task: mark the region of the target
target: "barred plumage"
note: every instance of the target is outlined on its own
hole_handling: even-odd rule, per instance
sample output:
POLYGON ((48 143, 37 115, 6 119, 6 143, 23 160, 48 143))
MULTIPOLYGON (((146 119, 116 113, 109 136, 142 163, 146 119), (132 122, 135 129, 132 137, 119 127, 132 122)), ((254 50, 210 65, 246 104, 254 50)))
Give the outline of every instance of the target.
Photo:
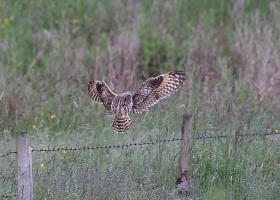
POLYGON ((133 126, 132 120, 131 119, 126 112, 125 112, 123 107, 119 108, 121 109, 116 110, 115 116, 113 122, 111 124, 115 131, 116 130, 118 132, 123 132, 128 130, 130 126, 133 126))
POLYGON ((119 94, 114 94, 110 89, 105 82, 101 82, 94 80, 89 82, 88 89, 90 97, 95 101, 103 104, 108 111, 110 115, 114 114, 115 115, 114 119, 112 123, 113 128, 118 132, 123 132, 129 129, 129 127, 133 125, 132 121, 128 115, 130 111, 140 114, 148 108, 152 106, 162 99, 165 98, 174 92, 178 90, 182 86, 185 79, 183 76, 187 75, 183 71, 173 71, 160 75, 156 77, 152 77, 146 80, 143 84, 135 93, 127 92, 119 94))

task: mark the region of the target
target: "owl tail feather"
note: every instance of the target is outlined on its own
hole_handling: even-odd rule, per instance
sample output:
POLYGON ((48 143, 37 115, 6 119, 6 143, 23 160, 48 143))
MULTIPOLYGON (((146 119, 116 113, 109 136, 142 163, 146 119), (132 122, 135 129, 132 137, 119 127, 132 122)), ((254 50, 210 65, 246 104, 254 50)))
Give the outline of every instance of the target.
POLYGON ((115 117, 112 123, 111 124, 115 131, 119 132, 123 132, 128 130, 131 124, 132 127, 133 125, 133 123, 131 119, 127 114, 128 113, 123 113, 120 115, 115 115, 115 117))

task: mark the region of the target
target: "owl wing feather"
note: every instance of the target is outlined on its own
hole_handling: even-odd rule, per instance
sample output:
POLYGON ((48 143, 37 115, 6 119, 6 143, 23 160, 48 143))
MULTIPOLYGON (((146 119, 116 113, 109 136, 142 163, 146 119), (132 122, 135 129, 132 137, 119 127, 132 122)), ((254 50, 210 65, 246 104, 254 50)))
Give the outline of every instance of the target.
POLYGON ((152 106, 162 99, 165 98, 174 92, 178 90, 182 86, 185 79, 183 76, 187 75, 182 71, 172 71, 167 73, 160 75, 156 77, 152 77, 146 80, 140 88, 133 94, 132 98, 133 104, 132 108, 133 112, 140 114, 148 108, 152 106))
POLYGON ((95 81, 97 80, 91 80, 93 81, 89 81, 88 88, 89 96, 95 101, 99 103, 102 103, 109 113, 111 116, 113 113, 111 109, 111 105, 113 100, 116 96, 110 89, 105 82, 95 81))

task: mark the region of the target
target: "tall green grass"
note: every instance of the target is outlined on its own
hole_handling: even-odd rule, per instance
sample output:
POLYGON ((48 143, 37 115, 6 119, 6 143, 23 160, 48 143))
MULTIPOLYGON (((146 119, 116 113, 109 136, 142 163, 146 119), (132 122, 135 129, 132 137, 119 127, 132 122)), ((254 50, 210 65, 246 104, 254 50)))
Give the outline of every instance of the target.
MULTIPOLYGON (((179 138, 181 118, 186 110, 193 113, 193 134, 202 133, 206 130, 212 134, 227 134, 233 136, 224 139, 194 140, 192 144, 191 173, 195 177, 196 189, 193 199, 276 199, 279 195, 279 181, 278 136, 238 138, 241 133, 262 133, 279 130, 279 80, 280 74, 279 45, 279 2, 258 0, 254 1, 207 1, 201 0, 123 1, 78 1, 0 0, 0 154, 15 150, 15 132, 20 131, 28 132, 30 145, 34 148, 99 146, 147 141, 169 138, 179 138), (156 105, 140 116, 132 115, 135 127, 127 133, 121 134, 114 133, 110 125, 112 119, 101 105, 93 103, 87 93, 87 84, 89 80, 96 79, 106 81, 113 91, 118 93, 128 90, 136 90, 144 80, 152 76, 156 76, 170 70, 184 70, 187 74, 186 84, 179 92, 156 105)), ((34 193, 37 199, 173 199, 180 198, 175 188, 176 166, 178 162, 179 141, 154 145, 119 149, 64 152, 33 152, 34 182, 34 193)), ((0 194, 16 193, 15 154, 1 158, 0 167, 0 194)))

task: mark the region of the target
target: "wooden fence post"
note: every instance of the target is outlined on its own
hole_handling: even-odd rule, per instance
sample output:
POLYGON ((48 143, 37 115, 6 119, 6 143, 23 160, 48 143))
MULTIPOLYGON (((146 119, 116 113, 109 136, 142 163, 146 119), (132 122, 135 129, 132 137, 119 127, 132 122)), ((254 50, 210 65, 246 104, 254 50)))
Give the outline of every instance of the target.
POLYGON ((185 113, 183 117, 182 125, 181 130, 181 139, 180 158, 180 168, 179 175, 181 178, 181 175, 188 172, 189 162, 190 153, 189 155, 190 148, 190 141, 191 135, 190 137, 191 131, 191 125, 192 127, 191 119, 192 115, 188 113, 185 113))
POLYGON ((181 145, 180 150, 179 171, 179 176, 177 179, 176 183, 176 187, 180 195, 185 194, 187 197, 195 192, 195 181, 194 177, 189 174, 188 170, 189 166, 190 153, 191 125, 192 127, 191 118, 192 114, 185 113, 183 117, 182 125, 181 130, 181 145))
POLYGON ((32 162, 31 149, 28 144, 28 140, 27 133, 25 132, 18 132, 16 135, 16 140, 17 160, 17 169, 18 189, 18 199, 23 200, 33 200, 33 189, 32 168, 32 162))

